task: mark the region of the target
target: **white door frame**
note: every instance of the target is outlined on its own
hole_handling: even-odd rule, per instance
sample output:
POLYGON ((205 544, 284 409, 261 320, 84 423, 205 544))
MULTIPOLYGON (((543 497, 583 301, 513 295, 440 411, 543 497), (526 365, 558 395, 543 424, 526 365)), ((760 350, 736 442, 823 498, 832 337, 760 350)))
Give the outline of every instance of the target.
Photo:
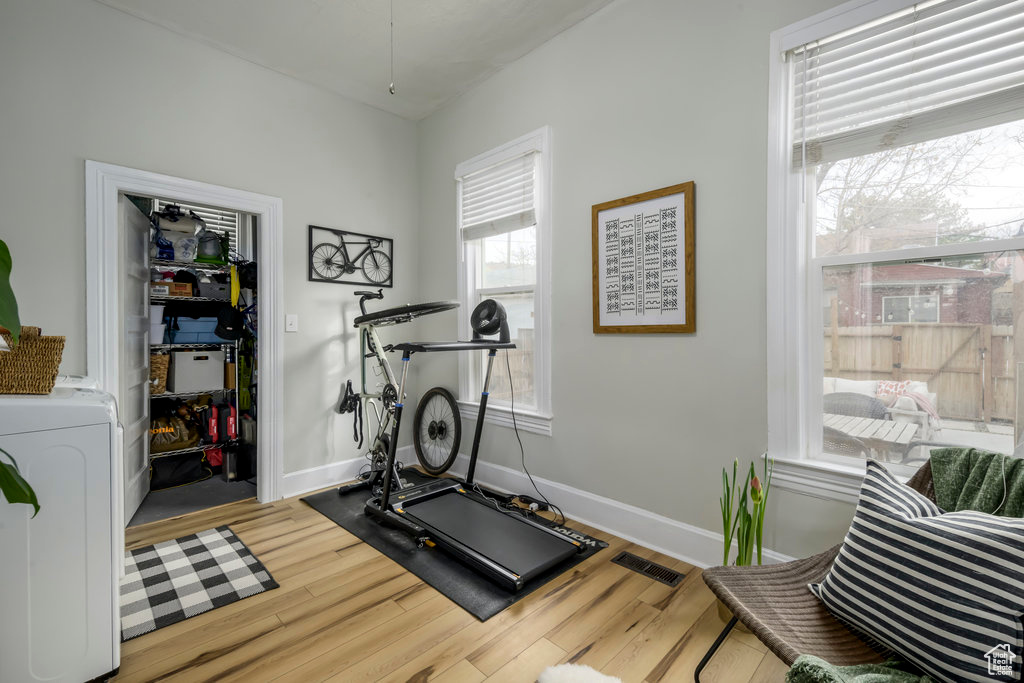
POLYGON ((86 179, 86 258, 87 374, 98 382, 101 389, 118 396, 118 303, 119 235, 117 198, 120 192, 209 205, 246 212, 259 216, 258 254, 259 332, 257 352, 259 359, 259 404, 261 417, 258 421, 257 497, 260 502, 271 502, 281 498, 283 475, 283 324, 283 203, 280 198, 116 165, 87 160, 85 165, 86 179))

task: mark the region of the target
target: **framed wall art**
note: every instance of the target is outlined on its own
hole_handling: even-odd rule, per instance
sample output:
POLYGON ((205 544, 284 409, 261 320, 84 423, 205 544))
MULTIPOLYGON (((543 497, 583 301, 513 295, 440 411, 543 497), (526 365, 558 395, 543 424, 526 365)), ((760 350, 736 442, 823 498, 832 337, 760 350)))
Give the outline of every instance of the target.
POLYGON ((692 181, 595 205, 592 209, 593 295, 593 333, 695 333, 695 185, 692 181))
POLYGON ((328 282, 341 284, 370 285, 377 287, 393 287, 393 239, 318 226, 308 225, 308 253, 309 261, 308 280, 316 282, 328 282))

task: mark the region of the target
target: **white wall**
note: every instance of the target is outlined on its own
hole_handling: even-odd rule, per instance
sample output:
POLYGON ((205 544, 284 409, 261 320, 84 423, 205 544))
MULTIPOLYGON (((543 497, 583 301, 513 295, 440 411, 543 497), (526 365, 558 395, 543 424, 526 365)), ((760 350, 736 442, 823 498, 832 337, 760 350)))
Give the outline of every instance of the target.
POLYGON ((284 309, 300 314, 300 333, 285 335, 285 472, 357 456, 351 437, 351 417, 332 413, 342 379, 357 376, 358 342, 351 325, 354 287, 306 282, 306 226, 310 223, 395 237, 396 290, 387 294, 393 302, 417 298, 417 211, 416 126, 412 123, 283 76, 87 0, 3 0, 0 9, 0 233, 14 255, 14 283, 24 323, 42 326, 45 333, 67 335, 62 373, 85 373, 84 210, 84 161, 92 159, 283 197, 285 226, 284 309))
MULTIPOLYGON (((533 473, 704 528, 718 529, 718 471, 733 458, 752 459, 765 449, 765 174, 768 32, 838 3, 834 0, 775 0, 741 3, 622 0, 508 67, 418 126, 266 70, 87 0, 6 0, 0 6, 0 232, 15 256, 14 282, 25 322, 68 337, 63 372, 84 373, 84 159, 95 159, 283 197, 285 224, 285 309, 300 314, 300 333, 285 335, 285 470, 289 472, 356 457, 349 418, 331 412, 344 378, 357 376, 357 340, 351 328, 353 287, 306 282, 306 225, 312 223, 395 236, 397 289, 387 295, 396 303, 456 296, 454 164, 545 124, 552 126, 554 187, 554 437, 523 435, 533 473), (697 182, 697 334, 594 336, 591 331, 590 205, 687 180, 697 182)), ((768 546, 793 556, 816 550, 842 537, 851 508, 778 490, 769 513, 768 546)), ((455 357, 419 357, 410 397, 434 384, 456 387, 455 357)), ((518 469, 519 451, 510 429, 488 426, 482 459, 518 469)), ((467 334, 449 315, 425 318, 414 334, 435 339, 467 334)), ((472 425, 465 428, 467 453, 472 425)))
MULTIPOLYGON (((456 295, 454 167, 457 163, 543 125, 551 125, 553 138, 553 437, 523 434, 530 469, 541 476, 714 531, 720 528, 718 501, 721 468, 735 457, 747 463, 766 449, 765 248, 768 38, 771 31, 839 3, 834 0, 781 0, 741 3, 622 0, 522 58, 419 125, 419 169, 421 214, 420 273, 423 298, 448 298, 456 295), (690 180, 696 183, 697 333, 693 335, 596 335, 592 333, 590 208, 593 204, 690 180)), ((817 550, 842 539, 852 508, 778 491, 769 521, 767 545, 791 556, 817 550)), ((511 429, 487 426, 482 459, 518 469, 520 452, 511 429)), ((419 363, 422 388, 437 384, 456 387, 456 359, 432 357, 419 363)), ((424 319, 423 332, 440 338, 458 333, 449 322, 424 319)))

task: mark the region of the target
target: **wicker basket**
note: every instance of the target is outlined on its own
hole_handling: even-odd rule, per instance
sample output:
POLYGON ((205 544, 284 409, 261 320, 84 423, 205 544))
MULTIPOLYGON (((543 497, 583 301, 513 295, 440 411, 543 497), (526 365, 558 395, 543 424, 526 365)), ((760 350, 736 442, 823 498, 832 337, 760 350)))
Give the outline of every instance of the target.
POLYGON ((168 354, 152 354, 150 357, 150 395, 162 394, 166 391, 170 357, 168 354))
MULTIPOLYGON (((0 351, 0 394, 49 394, 53 389, 61 361, 65 340, 64 336, 41 336, 41 328, 22 326, 20 340, 15 349, 8 351, 0 351)), ((6 328, 0 328, 0 335, 10 348, 12 342, 12 336, 6 328)))

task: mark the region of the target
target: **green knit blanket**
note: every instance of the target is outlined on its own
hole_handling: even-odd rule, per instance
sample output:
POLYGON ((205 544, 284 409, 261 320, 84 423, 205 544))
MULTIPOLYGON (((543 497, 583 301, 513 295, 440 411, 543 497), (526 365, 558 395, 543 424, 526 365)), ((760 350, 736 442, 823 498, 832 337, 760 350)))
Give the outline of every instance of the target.
MULTIPOLYGON (((975 510, 1007 517, 1024 517, 1024 460, 971 448, 945 448, 932 450, 930 459, 936 503, 943 511, 975 510)), ((934 683, 930 677, 903 671, 899 662, 891 661, 884 664, 870 664, 838 667, 811 655, 800 655, 786 676, 786 683, 934 683)))
POLYGON ((837 667, 813 655, 801 655, 794 663, 785 678, 786 683, 935 683, 931 677, 906 672, 899 669, 899 663, 894 661, 883 664, 867 664, 837 667))
POLYGON ((968 448, 945 448, 933 450, 931 454, 931 464, 936 503, 943 511, 974 510, 996 515, 1019 518, 1024 517, 1024 459, 968 448))

